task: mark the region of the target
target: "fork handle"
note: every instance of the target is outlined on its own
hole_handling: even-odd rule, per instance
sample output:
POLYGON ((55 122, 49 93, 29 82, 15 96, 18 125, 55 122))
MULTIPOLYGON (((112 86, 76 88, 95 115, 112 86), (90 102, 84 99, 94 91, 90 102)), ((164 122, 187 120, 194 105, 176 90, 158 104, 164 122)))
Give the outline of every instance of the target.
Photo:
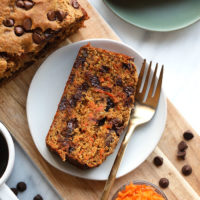
POLYGON ((126 149, 128 143, 136 126, 137 125, 133 124, 130 123, 128 127, 128 129, 126 133, 120 146, 120 148, 118 152, 113 165, 111 170, 107 182, 106 180, 106 185, 105 185, 103 193, 101 197, 101 200, 108 200, 109 195, 112 187, 114 183, 116 176, 118 170, 123 156, 126 149))

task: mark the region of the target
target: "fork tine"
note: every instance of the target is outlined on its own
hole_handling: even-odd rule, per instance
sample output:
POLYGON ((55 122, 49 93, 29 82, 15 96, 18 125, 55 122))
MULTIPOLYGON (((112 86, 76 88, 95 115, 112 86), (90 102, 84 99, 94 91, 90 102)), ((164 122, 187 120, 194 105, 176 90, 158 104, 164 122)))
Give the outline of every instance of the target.
POLYGON ((159 99, 161 91, 162 83, 164 69, 164 65, 162 65, 162 67, 159 78, 156 89, 155 93, 153 97, 153 100, 155 104, 155 106, 157 106, 159 99))
POLYGON ((142 82, 145 69, 146 65, 146 59, 144 59, 144 61, 142 65, 142 67, 140 71, 139 77, 138 78, 137 89, 136 93, 139 93, 141 86, 142 82))
POLYGON ((148 70, 145 81, 141 94, 143 99, 144 99, 146 92, 147 88, 150 75, 151 70, 152 60, 149 65, 148 70))
POLYGON ((158 63, 156 63, 156 65, 153 76, 150 87, 149 92, 147 98, 147 99, 151 98, 153 93, 156 79, 156 75, 158 66, 158 63))

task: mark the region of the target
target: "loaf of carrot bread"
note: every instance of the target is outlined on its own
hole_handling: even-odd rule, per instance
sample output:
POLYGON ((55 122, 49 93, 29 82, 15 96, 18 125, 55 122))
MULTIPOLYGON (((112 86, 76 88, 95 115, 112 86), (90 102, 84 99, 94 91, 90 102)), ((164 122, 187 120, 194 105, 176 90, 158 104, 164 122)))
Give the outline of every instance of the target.
POLYGON ((67 160, 73 164, 85 168, 91 168, 100 165, 114 150, 119 140, 120 135, 128 124, 130 113, 134 106, 134 98, 137 82, 137 72, 132 58, 125 55, 93 47, 89 43, 88 45, 81 47, 73 67, 65 88, 56 113, 46 139, 46 143, 49 149, 57 153, 63 161, 67 160))
POLYGON ((1 9, 0 14, 0 83, 4 80, 12 76, 17 72, 32 64, 51 47, 58 45, 58 43, 66 39, 66 37, 77 31, 81 26, 82 28, 84 22, 88 17, 85 11, 76 0, 2 0, 0 4, 1 9))

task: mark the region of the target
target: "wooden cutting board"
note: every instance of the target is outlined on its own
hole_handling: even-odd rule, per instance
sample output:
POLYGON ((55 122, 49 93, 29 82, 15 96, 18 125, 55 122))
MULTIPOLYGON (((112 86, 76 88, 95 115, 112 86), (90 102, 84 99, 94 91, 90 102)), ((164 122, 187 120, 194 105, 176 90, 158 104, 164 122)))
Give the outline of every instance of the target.
MULTIPOLYGON (((110 198, 120 186, 129 181, 136 180, 147 180, 157 185, 160 178, 163 177, 167 177, 170 182, 169 188, 164 190, 169 200, 196 200, 200 199, 200 138, 181 116, 168 99, 168 114, 166 126, 161 141, 154 151, 144 163, 135 170, 123 177, 116 180, 115 184, 111 192, 110 198), (179 161, 176 159, 177 145, 182 139, 182 132, 189 129, 194 132, 195 138, 188 142, 189 147, 187 151, 187 156, 185 161, 179 161), (193 168, 193 172, 189 177, 184 177, 181 173, 181 169, 184 164, 190 164, 193 168), (164 159, 164 165, 158 168, 151 163, 155 155, 161 155, 164 159)), ((29 131, 26 116, 26 100, 29 86, 32 78, 42 61, 42 60, 23 72, 16 78, 0 88, 0 119, 9 129, 15 138, 17 140, 39 168, 59 193, 65 200, 99 200, 103 189, 105 182, 101 181, 93 181, 77 178, 63 173, 51 166, 41 157, 34 144, 29 131)), ((86 22, 87 28, 82 29, 81 31, 69 38, 68 43, 90 38, 109 38, 111 39, 120 40, 103 19, 87 1, 88 0, 80 0, 80 2, 87 11, 91 19, 86 22)))

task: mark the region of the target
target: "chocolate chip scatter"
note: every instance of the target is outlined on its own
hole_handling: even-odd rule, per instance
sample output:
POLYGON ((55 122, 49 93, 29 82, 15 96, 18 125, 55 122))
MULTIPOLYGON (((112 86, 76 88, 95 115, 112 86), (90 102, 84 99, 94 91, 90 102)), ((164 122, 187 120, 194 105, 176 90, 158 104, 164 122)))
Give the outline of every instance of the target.
POLYGON ((133 99, 130 97, 129 97, 125 100, 124 105, 124 106, 129 107, 132 105, 133 105, 133 99))
POLYGON ((44 40, 44 37, 42 31, 36 29, 33 33, 32 36, 33 41, 37 44, 41 44, 44 40))
POLYGON ((63 11, 56 11, 56 16, 59 21, 63 21, 66 16, 66 13, 63 11))
POLYGON ((64 97, 66 96, 62 97, 61 101, 58 107, 59 110, 62 111, 66 109, 67 107, 68 102, 67 101, 66 97, 64 97))
POLYGON ((73 130, 78 127, 78 122, 77 118, 74 118, 70 120, 67 122, 67 128, 71 130, 73 130))
POLYGON ((98 126, 103 126, 104 125, 107 118, 105 117, 99 120, 98 121, 98 126))
POLYGON ((74 96, 72 96, 69 101, 69 103, 72 108, 76 107, 77 99, 74 98, 74 96))
POLYGON ((16 6, 20 8, 24 8, 24 1, 22 0, 17 0, 16 2, 16 6))
POLYGON ((27 187, 25 182, 19 182, 17 185, 17 189, 21 192, 25 191, 27 187))
POLYGON ((179 151, 183 151, 187 149, 188 147, 188 145, 183 141, 181 141, 178 145, 178 149, 179 151))
POLYGON ((106 135, 105 144, 107 147, 110 147, 111 142, 112 143, 114 139, 112 135, 110 134, 112 133, 109 133, 106 135))
POLYGON ((130 63, 122 63, 122 67, 123 69, 127 69, 130 70, 132 66, 130 63))
POLYGON ((81 90, 77 90, 77 91, 73 97, 74 98, 78 101, 79 100, 80 100, 83 95, 82 96, 82 91, 81 90))
POLYGON ((163 158, 159 156, 156 156, 153 161, 153 163, 157 166, 161 166, 163 163, 163 158))
POLYGON ((26 31, 30 31, 32 26, 32 20, 29 18, 25 18, 27 19, 24 19, 23 23, 23 27, 25 30, 26 31))
POLYGON ((189 131, 185 131, 183 134, 184 139, 187 140, 191 140, 194 136, 194 135, 191 131, 187 130, 189 131))
POLYGON ((78 57, 75 62, 73 67, 76 68, 78 68, 81 64, 83 66, 84 63, 86 59, 85 57, 78 57))
POLYGON ((124 88, 124 92, 126 93, 128 97, 132 95, 134 92, 134 88, 132 86, 128 86, 124 88))
POLYGON ((123 82, 122 84, 122 79, 121 78, 117 78, 116 83, 117 86, 122 86, 123 82))
POLYGON ((87 82, 85 82, 81 85, 80 90, 81 90, 85 92, 88 90, 89 86, 87 82))
POLYGON ((24 30, 23 27, 19 26, 16 26, 14 29, 15 34, 18 36, 22 36, 24 34, 24 30))
POLYGON ((47 17, 49 21, 55 21, 56 19, 56 12, 54 11, 50 11, 47 13, 47 17))
POLYGON ((95 75, 90 77, 91 85, 95 87, 98 87, 100 84, 99 78, 95 75))
POLYGON ((104 65, 102 66, 101 67, 100 72, 106 73, 110 71, 110 68, 104 65))
POLYGON ((120 122, 122 121, 118 118, 113 118, 111 121, 111 122, 113 125, 112 124, 112 129, 118 134, 116 135, 120 135, 124 128, 123 123, 124 122, 120 122))
POLYGON ((185 160, 186 152, 187 151, 178 151, 177 154, 177 158, 181 160, 185 160))
POLYGON ((49 28, 46 30, 45 29, 44 36, 46 40, 48 40, 52 38, 54 36, 55 32, 55 31, 49 28))
POLYGON ((18 190, 15 188, 11 188, 12 192, 17 196, 18 194, 18 190))
POLYGON ((38 194, 39 195, 37 195, 32 199, 35 200, 43 200, 42 196, 38 194))
POLYGON ((72 0, 71 3, 74 8, 77 9, 79 8, 79 2, 78 4, 77 0, 72 0))
POLYGON ((10 27, 14 26, 14 22, 15 23, 13 19, 5 19, 7 20, 3 20, 3 22, 4 26, 9 27, 10 27))
POLYGON ((161 178, 159 182, 159 186, 162 188, 167 188, 169 185, 169 180, 166 178, 161 178))
POLYGON ((112 89, 106 86, 102 86, 101 89, 104 91, 108 92, 112 92, 112 89))
POLYGON ((71 153, 73 153, 71 152, 75 150, 75 148, 73 147, 69 147, 68 152, 71 153))
POLYGON ((185 165, 182 167, 182 171, 183 175, 187 176, 191 174, 192 173, 192 169, 190 165, 185 165))
POLYGON ((113 101, 109 96, 107 99, 107 105, 105 109, 106 112, 108 112, 111 107, 112 109, 115 105, 113 101))
POLYGON ((31 9, 34 5, 34 2, 26 0, 24 2, 24 8, 27 10, 31 9))

